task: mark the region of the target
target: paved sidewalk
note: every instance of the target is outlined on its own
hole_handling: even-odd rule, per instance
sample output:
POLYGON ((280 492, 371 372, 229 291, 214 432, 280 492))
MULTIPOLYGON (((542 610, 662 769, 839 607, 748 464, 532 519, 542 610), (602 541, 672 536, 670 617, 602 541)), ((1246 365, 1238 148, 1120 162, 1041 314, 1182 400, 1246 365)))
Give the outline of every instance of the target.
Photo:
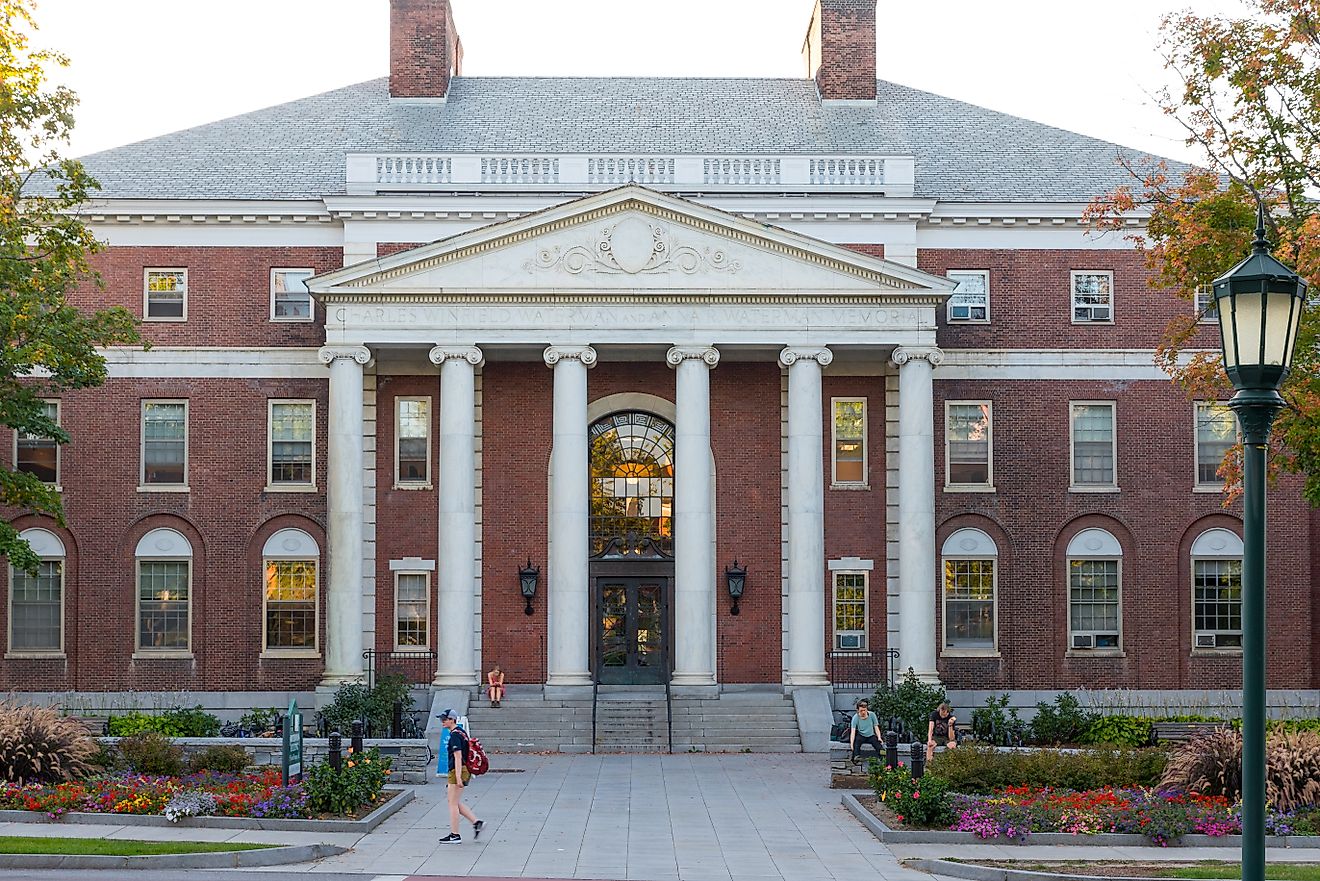
POLYGON ((839 881, 872 878, 882 881, 930 881, 930 876, 900 867, 892 855, 841 806, 838 792, 828 788, 828 765, 825 755, 682 755, 646 756, 495 756, 496 769, 522 769, 525 773, 491 773, 469 791, 469 804, 488 824, 479 841, 472 841, 470 828, 464 822, 462 845, 440 845, 437 840, 449 830, 444 786, 418 787, 419 798, 358 843, 353 852, 289 870, 405 876, 414 875, 606 879, 621 881, 839 881))

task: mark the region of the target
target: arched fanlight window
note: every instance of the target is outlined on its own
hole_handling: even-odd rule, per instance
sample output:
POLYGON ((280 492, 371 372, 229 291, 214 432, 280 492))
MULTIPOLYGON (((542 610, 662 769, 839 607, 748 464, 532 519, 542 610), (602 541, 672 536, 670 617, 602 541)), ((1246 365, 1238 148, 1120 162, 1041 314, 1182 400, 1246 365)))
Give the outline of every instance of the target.
POLYGON ((1069 611, 1069 647, 1071 651, 1092 653, 1122 651, 1121 588, 1123 548, 1113 534, 1101 528, 1088 528, 1080 531, 1072 537, 1067 546, 1068 605, 1069 611))
POLYGON ((48 529, 32 528, 22 531, 20 536, 40 559, 35 574, 10 565, 9 620, 9 652, 11 656, 47 656, 64 654, 64 585, 66 550, 60 538, 48 529))
POLYGON ((1243 541, 1235 532, 1222 528, 1212 528, 1201 533, 1193 542, 1191 550, 1193 617, 1193 649, 1207 651, 1218 649, 1240 651, 1242 644, 1242 569, 1243 541))
POLYGON ((171 528, 157 528, 146 533, 138 542, 135 553, 136 565, 137 650, 144 654, 187 654, 191 652, 192 567, 193 550, 189 540, 181 533, 171 528))
POLYGON ((274 532, 267 540, 263 548, 263 649, 266 654, 313 654, 318 648, 319 574, 320 550, 315 539, 305 531, 293 527, 274 532))
POLYGON ((944 635, 944 650, 946 654, 969 653, 989 653, 997 650, 997 601, 998 549, 993 539, 983 531, 972 527, 955 530, 944 542, 941 553, 944 570, 943 611, 944 635))
POLYGON ((590 517, 592 554, 600 553, 612 539, 630 534, 653 539, 663 552, 672 553, 672 519, 674 480, 674 426, 666 420, 646 412, 631 411, 611 414, 590 426, 590 517))

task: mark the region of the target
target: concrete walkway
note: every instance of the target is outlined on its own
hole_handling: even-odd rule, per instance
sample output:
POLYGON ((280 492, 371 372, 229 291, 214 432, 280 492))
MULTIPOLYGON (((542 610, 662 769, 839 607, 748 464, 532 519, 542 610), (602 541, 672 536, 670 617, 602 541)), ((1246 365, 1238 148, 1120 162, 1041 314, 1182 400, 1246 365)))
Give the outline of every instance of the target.
POLYGON ((495 769, 519 769, 523 773, 491 773, 469 791, 469 802, 488 825, 477 842, 464 822, 461 845, 438 845, 449 826, 443 785, 420 786, 417 799, 356 845, 353 852, 292 870, 398 876, 410 875, 606 879, 621 881, 830 881, 871 877, 883 881, 929 881, 930 876, 900 867, 894 857, 841 806, 838 791, 829 789, 826 757, 800 754, 723 755, 689 754, 646 756, 495 756, 495 769))

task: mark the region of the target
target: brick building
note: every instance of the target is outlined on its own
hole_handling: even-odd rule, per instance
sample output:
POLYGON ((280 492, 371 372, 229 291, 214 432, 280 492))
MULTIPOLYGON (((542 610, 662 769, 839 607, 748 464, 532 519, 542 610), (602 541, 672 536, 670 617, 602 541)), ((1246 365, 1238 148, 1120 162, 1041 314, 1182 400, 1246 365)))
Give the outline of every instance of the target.
MULTIPOLYGON (((467 78, 461 75, 462 48, 447 0, 392 0, 390 76, 87 157, 104 188, 88 217, 110 247, 97 259, 106 287, 77 295, 83 306, 122 304, 140 315, 151 350, 110 350, 108 384, 52 403, 74 440, 56 454, 40 437, 14 440, 15 461, 62 486, 70 527, 18 515, 46 562, 37 578, 11 572, 3 687, 30 692, 238 692, 263 705, 363 675, 365 652, 434 652, 426 678, 442 689, 469 689, 495 663, 516 683, 553 688, 664 682, 707 697, 753 687, 804 689, 885 677, 889 664, 940 678, 954 691, 1113 688, 1160 692, 1234 688, 1240 668, 1240 523, 1214 472, 1235 427, 1219 403, 1188 401, 1152 363, 1165 322, 1192 306, 1151 288, 1140 257, 1121 236, 1088 236, 1080 217, 1087 200, 1125 180, 1117 146, 875 79, 875 0, 820 0, 809 20, 803 80, 467 78), (726 587, 732 569, 745 568, 745 591, 735 603, 726 587), (519 570, 537 569, 535 596, 522 596, 519 570)), ((1313 699, 1320 682, 1320 591, 1311 512, 1287 477, 1272 492, 1270 685, 1313 699)))

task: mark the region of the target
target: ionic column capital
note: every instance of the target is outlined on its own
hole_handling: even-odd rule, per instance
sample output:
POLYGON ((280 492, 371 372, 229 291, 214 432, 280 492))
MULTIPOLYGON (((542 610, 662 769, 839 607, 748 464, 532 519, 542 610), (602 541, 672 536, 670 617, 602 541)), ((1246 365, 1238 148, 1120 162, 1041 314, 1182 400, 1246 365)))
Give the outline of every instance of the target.
POLYGON ((720 352, 712 346, 676 346, 670 348, 666 354, 666 362, 672 367, 677 367, 686 360, 699 360, 705 363, 708 368, 714 368, 720 361, 720 352))
POLYGON ((543 353, 543 358, 547 367, 553 367, 561 361, 578 361, 588 368, 594 367, 598 359, 596 350, 590 346, 548 346, 543 353))
POLYGON ((476 346, 445 346, 441 345, 430 349, 429 358, 432 363, 438 366, 449 360, 465 360, 474 367, 480 366, 483 362, 484 358, 482 351, 476 346))
POLYGON ((318 360, 327 366, 340 359, 351 360, 360 365, 366 365, 371 359, 371 352, 366 346, 348 346, 323 346, 318 351, 318 360))
POLYGON ((897 347, 891 356, 892 363, 900 367, 912 361, 923 360, 928 361, 932 368, 940 366, 944 360, 944 353, 942 349, 932 346, 927 347, 916 346, 912 347, 897 347))
POLYGON ((780 352, 778 360, 781 367, 787 368, 802 360, 814 360, 822 367, 828 366, 832 361, 834 356, 830 349, 823 347, 787 347, 780 352))

